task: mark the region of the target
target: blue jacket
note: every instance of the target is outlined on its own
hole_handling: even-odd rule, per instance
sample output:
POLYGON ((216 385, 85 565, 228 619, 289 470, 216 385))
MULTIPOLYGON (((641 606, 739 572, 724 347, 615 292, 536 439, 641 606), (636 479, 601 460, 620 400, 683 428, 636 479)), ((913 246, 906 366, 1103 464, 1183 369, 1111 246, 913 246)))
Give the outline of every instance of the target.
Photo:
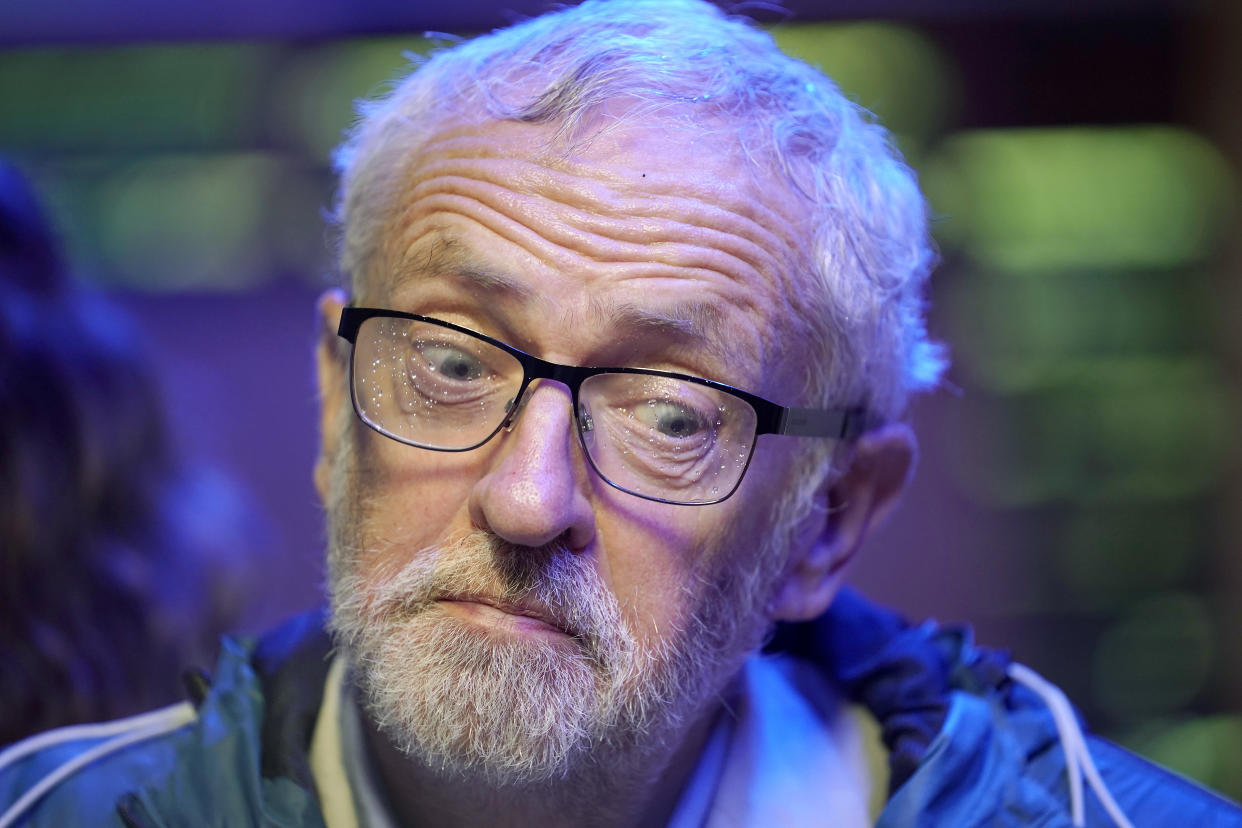
MULTIPOLYGON (((41 797, 17 824, 38 826, 323 825, 308 762, 310 740, 321 699, 331 646, 318 613, 300 617, 258 643, 227 639, 212 683, 191 682, 193 701, 116 735, 76 730, 67 741, 45 736, 42 748, 29 742, 0 751, 0 812, 66 762, 127 733, 135 740, 69 775, 41 797)), ((1002 655, 972 646, 968 632, 934 625, 908 626, 897 616, 846 592, 819 622, 780 630, 772 646, 822 665, 850 698, 867 706, 880 724, 889 755, 892 793, 878 826, 1070 826, 1071 800, 1064 717, 1060 728, 1044 697, 1013 679, 1013 669, 1002 655)), ((1242 808, 1103 740, 1087 736, 1090 752, 1108 790, 1134 826, 1242 826, 1242 808)), ((1087 825, 1111 825, 1112 821, 1089 785, 1080 797, 1087 825)))

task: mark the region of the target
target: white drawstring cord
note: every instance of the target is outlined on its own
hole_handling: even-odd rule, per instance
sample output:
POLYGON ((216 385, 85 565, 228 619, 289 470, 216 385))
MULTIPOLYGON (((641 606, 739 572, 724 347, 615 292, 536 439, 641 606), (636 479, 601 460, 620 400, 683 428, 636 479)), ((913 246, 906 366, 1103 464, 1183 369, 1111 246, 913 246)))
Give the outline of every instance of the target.
POLYGON ((40 734, 10 747, 0 754, 0 770, 21 758, 43 748, 79 739, 113 737, 64 762, 28 790, 0 816, 0 828, 9 828, 55 786, 85 766, 126 746, 173 731, 193 721, 196 716, 195 708, 188 701, 145 714, 102 724, 70 726, 40 734))
POLYGON ((1028 688, 1043 700, 1052 714, 1066 759, 1066 770, 1070 791, 1071 819, 1077 828, 1085 825, 1085 801, 1082 782, 1084 776, 1113 822, 1121 828, 1134 828, 1107 788, 1091 756, 1086 740, 1078 724, 1071 704, 1059 688, 1023 665, 1013 662, 1007 669, 1008 677, 1028 688))
POLYGON ((65 726, 37 734, 14 744, 0 752, 0 770, 27 755, 61 743, 80 740, 105 738, 155 725, 163 721, 177 710, 190 703, 182 702, 163 708, 133 716, 107 722, 65 726))

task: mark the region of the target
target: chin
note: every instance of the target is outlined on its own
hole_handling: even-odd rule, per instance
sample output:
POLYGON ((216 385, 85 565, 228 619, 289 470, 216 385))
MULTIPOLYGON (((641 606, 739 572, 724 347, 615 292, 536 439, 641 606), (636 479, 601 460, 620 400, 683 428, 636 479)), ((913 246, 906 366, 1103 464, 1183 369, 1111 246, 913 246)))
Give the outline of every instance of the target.
POLYGON ((608 683, 574 639, 521 636, 464 622, 435 607, 401 622, 376 642, 374 651, 353 653, 369 714, 393 746, 430 769, 442 769, 463 777, 480 777, 492 784, 533 784, 565 778, 593 752, 616 717, 610 712, 608 683))

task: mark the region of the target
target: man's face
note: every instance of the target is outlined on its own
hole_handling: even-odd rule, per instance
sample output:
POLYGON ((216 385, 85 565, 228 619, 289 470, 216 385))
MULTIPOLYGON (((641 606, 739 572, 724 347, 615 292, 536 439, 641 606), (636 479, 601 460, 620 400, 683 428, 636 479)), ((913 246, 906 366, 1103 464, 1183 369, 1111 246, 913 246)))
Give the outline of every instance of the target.
MULTIPOLYGON (((384 438, 352 420, 346 433, 324 441, 333 470, 327 498, 332 526, 331 581, 335 625, 358 669, 372 715, 392 742, 422 759, 511 780, 561 777, 578 757, 625 749, 643 731, 651 741, 673 738, 706 709, 765 631, 767 600, 783 571, 784 548, 771 529, 795 441, 760 440, 747 475, 731 500, 706 507, 651 502, 613 489, 591 471, 576 439, 568 389, 551 381, 536 383, 513 425, 479 448, 458 454, 421 450, 384 438)), ((719 380, 787 404, 795 403, 776 343, 788 340, 797 293, 787 274, 805 272, 798 250, 805 235, 794 200, 768 182, 766 192, 730 142, 674 129, 614 127, 571 153, 547 150, 550 127, 494 123, 444 125, 423 148, 354 298, 355 304, 409 311, 459 324, 558 363, 650 367, 719 380)), ((347 396, 345 367, 338 363, 324 403, 335 410, 347 396)))

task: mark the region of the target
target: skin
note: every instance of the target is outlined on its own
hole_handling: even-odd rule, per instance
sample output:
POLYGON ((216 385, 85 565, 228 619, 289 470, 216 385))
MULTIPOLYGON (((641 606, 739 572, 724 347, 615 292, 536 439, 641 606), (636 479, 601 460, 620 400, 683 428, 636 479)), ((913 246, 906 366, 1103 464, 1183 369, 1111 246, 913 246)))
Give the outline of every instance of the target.
MULTIPOLYGON (((354 303, 413 311, 468 326, 546 359, 577 365, 627 365, 671 370, 723 381, 788 405, 797 404, 778 341, 795 345, 801 240, 809 237, 796 196, 761 184, 725 136, 695 138, 667 129, 617 127, 570 151, 548 149, 552 129, 537 125, 448 123, 431 137, 405 183, 401 201, 357 285, 354 303)), ((322 497, 329 497, 338 440, 354 440, 358 499, 367 552, 363 570, 376 573, 445 540, 478 528, 525 547, 559 541, 592 561, 645 649, 684 624, 689 607, 677 587, 724 560, 745 562, 770 530, 769 519, 800 440, 762 436, 742 486, 728 501, 702 508, 648 502, 610 488, 589 469, 574 432, 568 389, 544 380, 528 395, 514 427, 469 453, 440 453, 414 449, 379 436, 351 418, 343 433, 336 417, 348 400, 348 372, 334 334, 344 295, 330 291, 319 301, 324 327, 318 362, 324 409, 323 447, 315 478, 322 497)), ((911 464, 915 445, 907 428, 896 426, 871 434, 851 448, 844 473, 824 472, 815 495, 822 505, 797 527, 795 544, 753 629, 821 614, 839 587, 844 567, 874 523, 896 502, 911 464)), ((382 737, 375 740, 382 770, 408 823, 496 824, 497 813, 510 815, 513 824, 561 825, 566 812, 546 812, 556 797, 509 792, 468 796, 387 751, 382 737)), ((666 769, 653 780, 616 779, 613 790, 592 795, 616 824, 663 824, 695 760, 718 701, 694 717, 655 760, 666 769)), ((486 601, 445 601, 441 608, 498 636, 559 636, 555 628, 486 601)), ((711 677, 722 692, 729 676, 711 677)))

